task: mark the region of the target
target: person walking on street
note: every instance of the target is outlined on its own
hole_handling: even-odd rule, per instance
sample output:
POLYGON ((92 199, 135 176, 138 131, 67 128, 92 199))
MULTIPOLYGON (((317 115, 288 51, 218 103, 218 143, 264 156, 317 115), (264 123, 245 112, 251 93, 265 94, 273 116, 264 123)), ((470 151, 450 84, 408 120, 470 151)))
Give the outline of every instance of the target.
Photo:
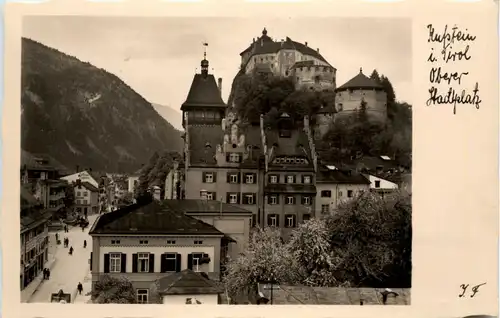
POLYGON ((80 295, 81 295, 81 294, 83 290, 83 286, 80 281, 77 286, 78 291, 80 295))
POLYGON ((84 240, 84 242, 83 247, 86 248, 87 244, 86 240, 84 240))
POLYGON ((73 251, 72 245, 69 250, 69 254, 72 255, 73 251))
POLYGON ((59 237, 58 234, 58 233, 55 234, 56 242, 57 242, 59 237))
POLYGON ((47 279, 47 268, 44 268, 43 271, 43 278, 44 280, 47 279))
POLYGON ((47 278, 45 279, 49 280, 50 278, 50 269, 47 268, 46 271, 46 276, 47 278))

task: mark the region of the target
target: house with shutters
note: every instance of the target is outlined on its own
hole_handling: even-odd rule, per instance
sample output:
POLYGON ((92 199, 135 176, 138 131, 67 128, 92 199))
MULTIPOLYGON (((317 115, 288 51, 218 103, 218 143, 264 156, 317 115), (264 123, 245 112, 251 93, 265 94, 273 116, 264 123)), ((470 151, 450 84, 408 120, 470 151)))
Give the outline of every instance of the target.
POLYGON ((147 204, 134 204, 99 216, 89 232, 92 238, 92 250, 90 254, 90 266, 93 287, 102 275, 109 275, 117 277, 126 277, 136 289, 139 302, 149 302, 151 285, 159 279, 188 269, 198 272, 205 272, 210 279, 219 280, 220 274, 221 262, 227 258, 228 245, 231 244, 232 239, 211 225, 186 214, 181 208, 182 200, 175 205, 162 204, 155 201, 147 204))

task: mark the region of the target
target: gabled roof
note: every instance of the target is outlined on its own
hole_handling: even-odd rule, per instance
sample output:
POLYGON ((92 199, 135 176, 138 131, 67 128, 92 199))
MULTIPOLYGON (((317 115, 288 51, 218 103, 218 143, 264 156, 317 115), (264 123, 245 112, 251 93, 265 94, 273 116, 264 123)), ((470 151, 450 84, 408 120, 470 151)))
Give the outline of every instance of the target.
POLYGON ((362 73, 362 69, 360 69, 360 72, 346 83, 336 89, 338 91, 346 90, 350 89, 354 90, 355 89, 366 89, 370 90, 374 89, 383 90, 383 87, 373 80, 366 76, 362 73))
POLYGON ((167 206, 172 209, 178 211, 186 213, 227 213, 238 213, 243 214, 247 213, 251 214, 252 212, 242 208, 236 205, 225 203, 219 201, 213 200, 191 199, 186 199, 182 200, 166 200, 162 202, 162 205, 167 206))
POLYGON ((270 158, 271 163, 276 156, 301 156, 305 157, 309 159, 309 162, 312 166, 311 154, 311 150, 309 146, 309 142, 306 133, 301 129, 291 129, 291 136, 288 138, 281 138, 277 130, 265 130, 266 138, 268 150, 275 146, 272 158, 270 158))
POLYGON ((224 292, 223 288, 217 285, 214 281, 202 276, 202 274, 195 272, 189 269, 184 270, 164 277, 159 280, 159 295, 189 295, 212 294, 219 294, 224 292))
POLYGON ((227 106, 222 99, 219 89, 216 83, 215 77, 211 73, 205 76, 202 74, 195 74, 186 101, 181 105, 181 110, 186 110, 186 108, 195 107, 209 107, 224 108, 227 106))
POLYGON ((102 215, 98 218, 90 232, 91 235, 108 234, 149 235, 211 235, 223 237, 224 234, 211 225, 184 214, 184 212, 173 209, 168 206, 163 206, 156 201, 146 204, 133 204, 111 212, 102 215))
POLYGON ((52 214, 52 212, 47 210, 39 210, 33 212, 26 216, 22 216, 20 219, 21 233, 29 229, 31 229, 37 226, 46 222, 51 218, 52 214))
POLYGON ((87 189, 93 192, 97 192, 100 190, 90 183, 86 181, 84 182, 82 182, 81 185, 87 189))
POLYGON ((361 174, 354 171, 331 170, 325 167, 320 167, 316 175, 316 181, 319 183, 323 183, 346 184, 370 184, 369 180, 361 174))

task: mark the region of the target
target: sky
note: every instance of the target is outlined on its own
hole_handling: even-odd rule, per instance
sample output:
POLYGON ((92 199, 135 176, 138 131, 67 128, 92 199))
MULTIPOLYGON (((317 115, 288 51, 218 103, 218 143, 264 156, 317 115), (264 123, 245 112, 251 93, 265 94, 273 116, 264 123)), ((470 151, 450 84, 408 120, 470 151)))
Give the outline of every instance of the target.
POLYGON ((233 79, 241 63, 240 53, 249 46, 253 38, 260 36, 265 26, 271 38, 278 40, 288 37, 297 42, 307 42, 310 47, 319 48, 321 53, 337 71, 337 86, 341 85, 359 73, 360 67, 368 77, 374 68, 391 80, 398 100, 412 103, 412 57, 411 20, 400 18, 299 18, 262 19, 179 17, 108 17, 74 16, 30 16, 23 19, 23 36, 30 38, 106 70, 116 75, 150 102, 169 106, 178 110, 185 100, 195 73, 199 71, 204 49, 203 42, 208 43, 207 58, 210 63, 210 72, 223 79, 222 89, 223 99, 227 102, 233 79))

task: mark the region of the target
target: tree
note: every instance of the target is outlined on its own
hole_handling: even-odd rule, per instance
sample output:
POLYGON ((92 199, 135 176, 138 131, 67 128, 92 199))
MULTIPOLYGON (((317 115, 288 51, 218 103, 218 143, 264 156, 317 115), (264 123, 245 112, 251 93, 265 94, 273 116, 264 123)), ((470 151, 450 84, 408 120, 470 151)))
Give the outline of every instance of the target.
POLYGON ((282 240, 280 230, 272 228, 255 228, 251 235, 247 249, 238 258, 229 260, 226 268, 227 270, 223 280, 230 297, 234 299, 249 292, 260 282, 275 280, 281 283, 287 283, 300 281, 300 277, 296 269, 295 262, 282 240))
POLYGON ((66 187, 65 186, 65 191, 64 204, 67 210, 71 209, 74 205, 75 201, 75 197, 74 186, 72 183, 68 183, 66 187))
POLYGON ((304 278, 302 283, 312 286, 330 286, 337 285, 337 281, 334 275, 334 257, 331 253, 328 228, 323 220, 319 219, 312 219, 303 223, 292 233, 291 238, 287 245, 287 249, 296 261, 301 274, 304 278))
POLYGON ((407 288, 411 286, 412 209, 411 202, 411 194, 403 190, 399 190, 393 194, 384 197, 376 193, 368 192, 342 204, 341 204, 334 215, 326 219, 326 225, 330 234, 331 251, 334 256, 337 280, 359 287, 385 287, 389 286, 407 288))
POLYGON ((377 70, 375 69, 371 72, 370 79, 374 80, 375 82, 380 84, 381 80, 380 76, 377 70))
POLYGON ((137 302, 135 290, 131 282, 124 277, 117 278, 107 275, 103 275, 99 279, 95 284, 93 289, 91 293, 92 297, 94 303, 103 304, 136 304, 137 302))

